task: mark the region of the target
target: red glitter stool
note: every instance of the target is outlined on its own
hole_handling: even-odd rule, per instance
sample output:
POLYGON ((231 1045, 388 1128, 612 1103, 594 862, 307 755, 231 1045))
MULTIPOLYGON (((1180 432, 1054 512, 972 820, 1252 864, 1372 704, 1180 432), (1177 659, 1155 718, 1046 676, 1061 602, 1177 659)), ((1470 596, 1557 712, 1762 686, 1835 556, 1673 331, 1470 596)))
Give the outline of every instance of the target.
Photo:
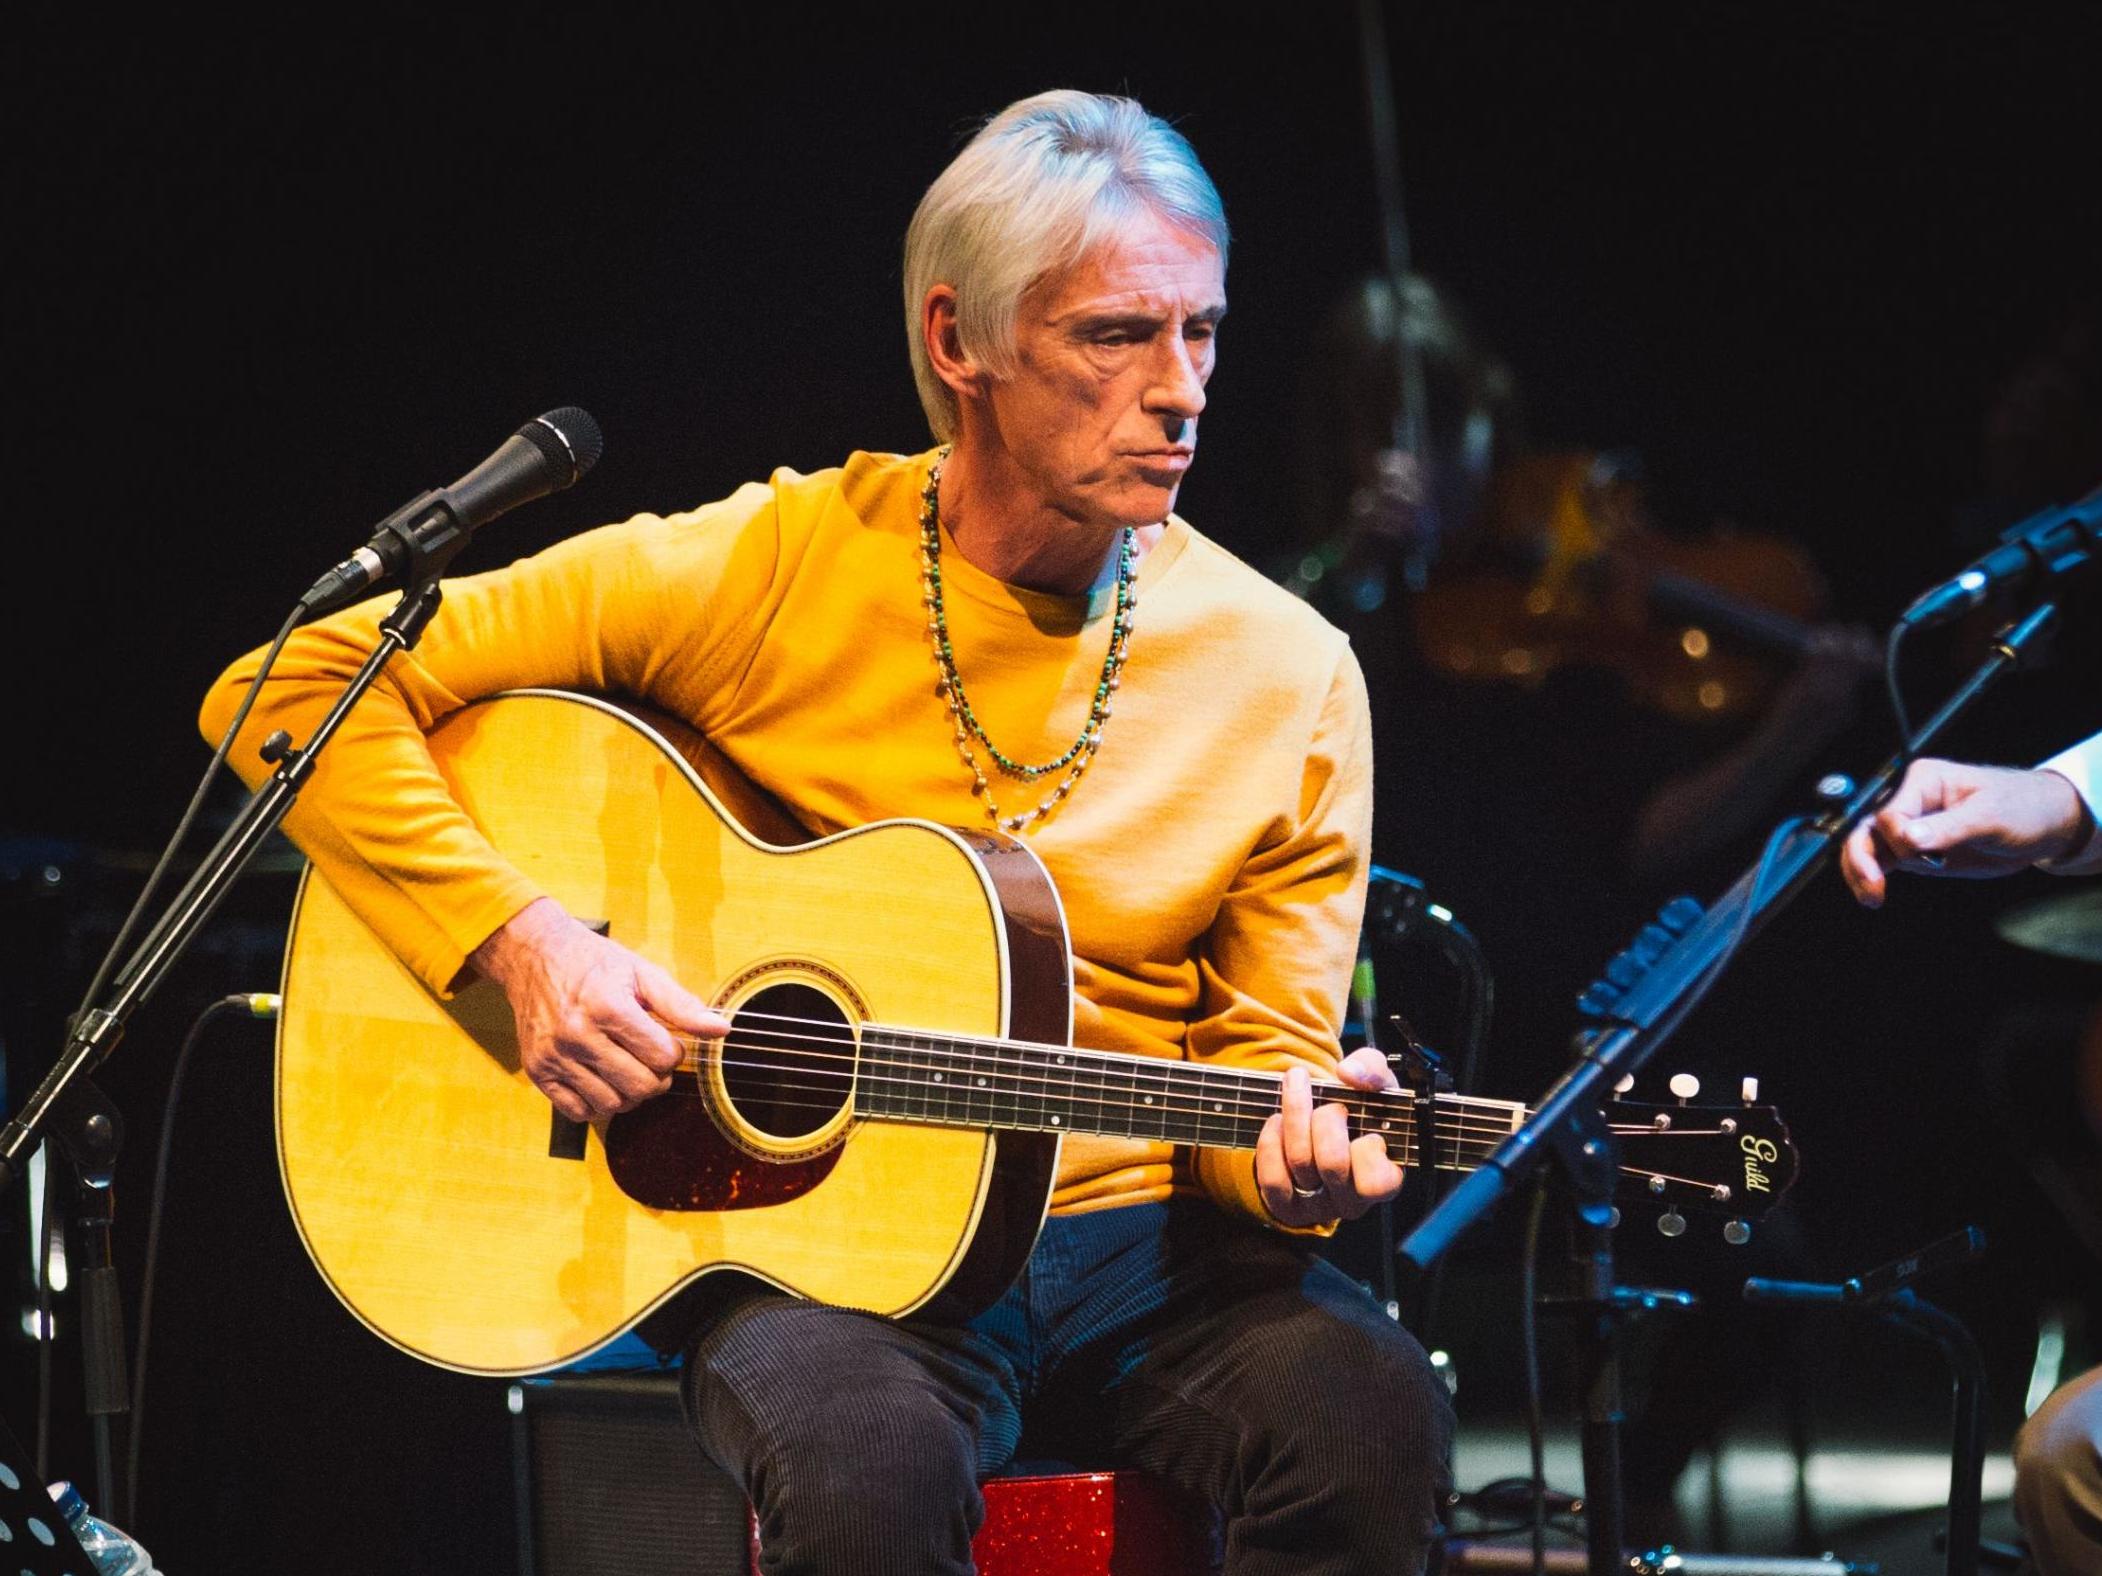
MULTIPOLYGON (((987 1517, 973 1541, 973 1558, 980 1576, 1209 1576, 1214 1570, 1211 1512, 1167 1484, 1141 1473, 1126 1471, 1011 1477, 992 1480, 983 1486, 987 1517)), ((755 1528, 752 1576, 758 1576, 755 1528)))
POLYGON ((979 1576, 1205 1576, 1213 1570, 1212 1513, 1174 1488, 1143 1473, 1124 1471, 1002 1478, 984 1484, 987 1516, 972 1544, 979 1576))

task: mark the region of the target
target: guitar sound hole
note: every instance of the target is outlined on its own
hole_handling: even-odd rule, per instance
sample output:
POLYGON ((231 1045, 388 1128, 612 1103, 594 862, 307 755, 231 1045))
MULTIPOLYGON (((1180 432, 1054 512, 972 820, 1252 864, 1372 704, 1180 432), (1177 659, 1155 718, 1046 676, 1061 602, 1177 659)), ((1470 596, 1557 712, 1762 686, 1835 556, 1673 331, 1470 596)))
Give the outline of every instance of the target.
POLYGON ((855 1045, 845 1014, 831 997, 807 985, 786 983, 763 988, 738 1008, 721 1051, 721 1071, 729 1102, 740 1116, 761 1132, 788 1140, 817 1131, 847 1104, 851 1093, 855 1045))

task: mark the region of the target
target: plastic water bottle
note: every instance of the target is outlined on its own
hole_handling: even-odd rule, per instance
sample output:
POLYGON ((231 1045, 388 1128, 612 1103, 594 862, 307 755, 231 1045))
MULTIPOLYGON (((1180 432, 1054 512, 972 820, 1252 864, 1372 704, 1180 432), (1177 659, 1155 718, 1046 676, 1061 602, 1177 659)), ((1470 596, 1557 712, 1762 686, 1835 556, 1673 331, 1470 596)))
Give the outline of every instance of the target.
POLYGON ((58 1509, 92 1563, 97 1576, 160 1576, 145 1548, 122 1531, 91 1514, 83 1498, 71 1484, 62 1481, 51 1485, 50 1493, 58 1509))

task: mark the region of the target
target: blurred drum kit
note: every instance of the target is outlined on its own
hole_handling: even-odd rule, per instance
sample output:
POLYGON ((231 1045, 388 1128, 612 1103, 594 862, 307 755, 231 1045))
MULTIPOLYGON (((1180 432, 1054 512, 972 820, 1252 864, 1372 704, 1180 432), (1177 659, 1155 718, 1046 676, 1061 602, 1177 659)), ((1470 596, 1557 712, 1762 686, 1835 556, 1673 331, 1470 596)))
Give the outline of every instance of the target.
POLYGON ((2089 888, 2032 901, 2010 910, 1995 922, 1995 929, 2002 939, 2021 948, 2049 957, 2083 963, 2102 963, 2102 889, 2089 888))

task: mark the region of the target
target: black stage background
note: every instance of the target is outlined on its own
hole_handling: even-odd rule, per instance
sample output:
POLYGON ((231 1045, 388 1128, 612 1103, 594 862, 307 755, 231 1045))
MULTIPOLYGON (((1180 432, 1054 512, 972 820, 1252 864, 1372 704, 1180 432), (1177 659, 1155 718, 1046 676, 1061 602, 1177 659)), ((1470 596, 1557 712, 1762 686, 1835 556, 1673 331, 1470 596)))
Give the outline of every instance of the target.
MULTIPOLYGON (((1351 12, 1304 4, 1237 26, 1185 7, 1062 8, 1037 20, 922 7, 900 23, 789 15, 666 26, 571 20, 245 27, 17 22, 6 65, 9 763, 0 826, 10 845, 0 979, 11 1100, 40 1073, 92 942, 136 875, 103 868, 164 838, 202 761, 194 704, 224 661, 268 636, 292 595, 410 494, 452 479, 534 411, 577 402, 601 419, 608 456, 584 487, 494 526, 468 562, 484 567, 605 519, 706 500, 772 468, 925 443, 900 335, 897 246, 914 200, 976 117, 1050 84, 1129 91, 1181 124, 1220 183, 1235 230, 1231 319, 1184 514, 1246 557, 1273 558, 1293 528, 1295 389, 1327 303, 1378 259, 1351 12)), ((1994 391, 2099 276, 2092 25, 1974 8, 1929 23, 1918 10, 1637 7, 1596 14, 1511 6, 1405 7, 1392 41, 1417 262, 1455 289, 1520 374, 1538 438, 1644 451, 1665 496, 1795 535, 1831 574, 1838 614, 1877 625, 1976 546, 1964 523, 1989 514, 1979 436, 1994 391)), ((194 1076, 177 1146, 139 1528, 167 1570, 483 1570, 511 1558, 502 1388, 418 1367, 353 1326, 304 1262, 275 1189, 263 1031, 218 1034, 194 1076)), ((1994 1265, 1948 1290, 2014 1372, 2040 1296, 2093 1293, 2093 1277, 1975 1098, 1975 1048, 2009 1003, 2095 988, 1995 943, 1989 917, 2048 888, 2042 878, 1991 888, 1912 887, 1881 917, 1856 913, 1828 879, 1748 961, 1686 1040, 1715 1078, 1755 1070, 1795 1122, 1812 1170, 1799 1201, 1813 1268, 1841 1273, 1976 1219, 2001 1239, 1994 1265)), ((212 994, 268 986, 290 879, 263 873, 132 1033, 105 1079, 133 1120, 120 1251, 135 1303, 152 1137, 181 1025, 212 994)), ((1528 946, 1478 868, 1523 867, 1530 826, 1485 865, 1430 824, 1381 825, 1381 856, 1424 873, 1488 942, 1507 996, 1525 990, 1528 946)), ((2063 663, 1954 742, 1968 753, 2031 760, 2102 719, 2094 671, 2063 663)), ((29 1431, 20 1198, 9 1201, 4 1414, 29 1431)), ((86 1478, 71 1370, 61 1365, 58 1472, 86 1478)), ((1492 1093, 1525 1094, 1556 1053, 1503 1047, 1492 1093)), ((1571 924, 1602 963, 1622 925, 1571 893, 1571 924)), ((1383 772, 1440 748, 1382 711, 1383 772)), ((1886 749, 1874 712, 1835 747, 1833 764, 1860 770, 1886 749)), ((1507 1243, 1472 1249, 1487 1277, 1507 1243)))

